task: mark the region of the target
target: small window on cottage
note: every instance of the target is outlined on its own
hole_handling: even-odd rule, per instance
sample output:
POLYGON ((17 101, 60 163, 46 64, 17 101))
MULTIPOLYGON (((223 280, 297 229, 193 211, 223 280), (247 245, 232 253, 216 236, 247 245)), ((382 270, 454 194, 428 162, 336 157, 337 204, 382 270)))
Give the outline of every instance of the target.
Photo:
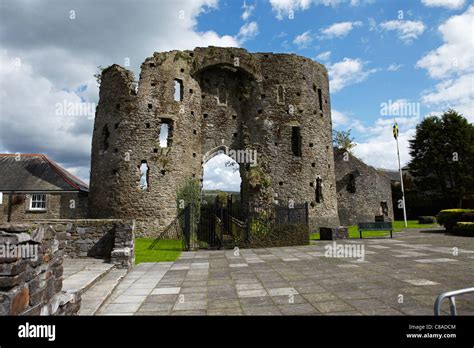
POLYGON ((317 204, 322 202, 322 179, 318 177, 316 180, 315 198, 317 204))
POLYGON ((160 148, 166 148, 171 146, 171 142, 172 138, 171 139, 172 131, 172 121, 168 119, 163 119, 161 120, 159 137, 160 148))
POLYGON ((174 101, 182 101, 183 99, 183 84, 182 80, 178 79, 175 79, 174 82, 174 101))
POLYGON ((346 188, 349 193, 355 193, 356 191, 356 187, 355 176, 353 174, 349 174, 347 186, 346 188))
POLYGON ((301 136, 300 127, 292 127, 292 136, 291 141, 292 147, 292 151, 295 156, 301 156, 301 145, 302 141, 301 136))
POLYGON ((277 103, 283 104, 285 101, 284 90, 283 86, 279 85, 277 89, 277 103))
POLYGON ((0 205, 3 204, 3 192, 0 192, 0 205))
POLYGON ((32 194, 30 200, 30 210, 46 210, 46 194, 32 194))
POLYGON ((139 168, 140 174, 140 180, 139 185, 142 190, 144 190, 148 189, 149 183, 148 179, 149 177, 149 168, 146 160, 142 160, 141 164, 139 168))

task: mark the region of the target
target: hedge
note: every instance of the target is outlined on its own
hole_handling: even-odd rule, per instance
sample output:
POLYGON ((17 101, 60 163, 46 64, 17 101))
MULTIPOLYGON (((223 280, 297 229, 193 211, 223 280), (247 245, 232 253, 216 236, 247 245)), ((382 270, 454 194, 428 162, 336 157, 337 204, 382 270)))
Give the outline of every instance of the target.
POLYGON ((452 232, 453 234, 465 236, 470 236, 474 237, 474 222, 459 222, 453 227, 452 232))
POLYGON ((458 222, 474 222, 474 209, 449 209, 445 210, 441 210, 437 216, 437 220, 439 224, 443 225, 446 229, 446 230, 451 231, 458 222))

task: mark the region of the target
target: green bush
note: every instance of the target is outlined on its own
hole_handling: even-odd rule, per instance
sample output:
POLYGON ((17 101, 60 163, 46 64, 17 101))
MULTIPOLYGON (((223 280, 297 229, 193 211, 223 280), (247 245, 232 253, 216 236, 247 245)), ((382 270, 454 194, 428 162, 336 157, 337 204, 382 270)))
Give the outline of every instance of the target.
POLYGON ((474 229, 474 222, 458 222, 455 227, 459 229, 474 229))
POLYGON ((452 232, 454 234, 464 236, 469 236, 474 237, 474 222, 459 222, 453 227, 452 232))
POLYGON ((419 216, 418 219, 418 223, 421 224, 432 224, 436 223, 436 218, 433 216, 419 216))
POLYGON ((449 231, 453 229, 457 222, 474 222, 474 209, 446 209, 448 210, 443 210, 438 213, 437 219, 438 223, 442 225, 449 231))

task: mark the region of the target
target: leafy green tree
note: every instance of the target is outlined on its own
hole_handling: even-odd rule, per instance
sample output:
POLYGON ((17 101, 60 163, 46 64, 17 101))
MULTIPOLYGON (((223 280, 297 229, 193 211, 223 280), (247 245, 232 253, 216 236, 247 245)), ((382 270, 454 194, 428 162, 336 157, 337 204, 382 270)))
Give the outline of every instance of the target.
POLYGON ((338 149, 342 150, 347 151, 352 154, 352 150, 356 145, 354 142, 354 138, 351 137, 351 129, 347 130, 349 131, 338 131, 334 130, 333 133, 333 146, 338 149))
POLYGON ((474 194, 474 126, 456 111, 449 109, 440 117, 434 116, 426 117, 416 128, 416 135, 410 142, 410 153, 412 159, 409 165, 410 173, 414 178, 414 182, 417 190, 444 200, 446 207, 461 207, 463 198, 474 194))

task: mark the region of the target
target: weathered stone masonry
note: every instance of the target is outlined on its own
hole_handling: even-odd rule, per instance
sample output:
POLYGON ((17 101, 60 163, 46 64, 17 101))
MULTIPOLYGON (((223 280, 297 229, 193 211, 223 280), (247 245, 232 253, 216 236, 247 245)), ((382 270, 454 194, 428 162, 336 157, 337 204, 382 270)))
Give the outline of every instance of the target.
POLYGON ((390 178, 372 167, 367 165, 350 153, 340 150, 335 149, 335 169, 336 167, 338 209, 339 217, 342 224, 347 226, 356 224, 360 222, 367 222, 374 221, 376 215, 384 215, 384 221, 394 220, 391 192, 391 184, 390 178))
POLYGON ((1 250, 0 259, 0 315, 69 315, 76 314, 80 307, 80 295, 75 292, 62 292, 63 276, 63 259, 65 247, 66 232, 57 231, 47 224, 40 225, 13 225, 0 227, 0 246, 1 250))
POLYGON ((242 201, 246 203, 276 202, 286 204, 291 200, 310 203, 310 220, 312 225, 335 226, 339 224, 337 208, 328 77, 325 67, 307 58, 288 54, 250 53, 243 49, 209 47, 192 50, 156 53, 142 64, 140 78, 135 92, 133 73, 115 64, 103 71, 100 92, 100 99, 96 114, 92 147, 89 213, 93 218, 120 218, 137 220, 137 231, 141 234, 154 234, 168 225, 176 215, 176 190, 189 177, 202 179, 204 163, 222 149, 257 150, 257 167, 251 167, 247 164, 240 164, 242 201), (146 163, 148 188, 144 190, 139 187, 141 163, 146 163), (159 134, 163 124, 168 126, 168 147, 160 147, 159 134), (249 185, 248 179, 253 170, 261 174, 261 184, 249 185))

